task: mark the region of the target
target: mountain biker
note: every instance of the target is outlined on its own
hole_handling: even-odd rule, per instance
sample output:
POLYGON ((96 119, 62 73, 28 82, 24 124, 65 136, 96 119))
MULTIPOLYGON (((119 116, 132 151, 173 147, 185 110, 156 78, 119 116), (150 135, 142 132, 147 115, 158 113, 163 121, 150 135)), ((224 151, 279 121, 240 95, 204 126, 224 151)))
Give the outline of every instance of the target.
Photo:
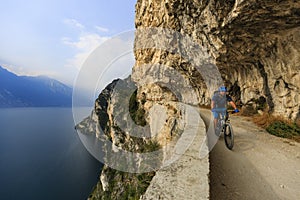
MULTIPOLYGON (((217 89, 219 90, 215 92, 212 98, 211 105, 212 112, 214 117, 214 126, 216 132, 218 130, 216 130, 218 118, 219 113, 214 109, 219 108, 226 108, 227 102, 234 108, 234 112, 239 112, 236 105, 233 101, 231 97, 227 94, 227 88, 224 86, 222 86, 217 89)), ((227 111, 226 114, 228 114, 227 111)))

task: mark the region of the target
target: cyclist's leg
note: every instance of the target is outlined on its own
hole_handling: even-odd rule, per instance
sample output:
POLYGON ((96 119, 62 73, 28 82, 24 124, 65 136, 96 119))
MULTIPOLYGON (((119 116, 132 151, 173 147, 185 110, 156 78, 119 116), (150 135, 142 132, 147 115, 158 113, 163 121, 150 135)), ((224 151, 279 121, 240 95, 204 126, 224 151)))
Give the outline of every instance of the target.
POLYGON ((214 120, 214 132, 216 136, 220 136, 220 130, 221 132, 220 127, 220 123, 219 125, 220 121, 219 122, 220 118, 220 113, 218 112, 213 112, 214 120))
POLYGON ((214 129, 216 130, 218 120, 218 116, 219 117, 217 112, 213 111, 212 114, 213 112, 214 122, 214 129))

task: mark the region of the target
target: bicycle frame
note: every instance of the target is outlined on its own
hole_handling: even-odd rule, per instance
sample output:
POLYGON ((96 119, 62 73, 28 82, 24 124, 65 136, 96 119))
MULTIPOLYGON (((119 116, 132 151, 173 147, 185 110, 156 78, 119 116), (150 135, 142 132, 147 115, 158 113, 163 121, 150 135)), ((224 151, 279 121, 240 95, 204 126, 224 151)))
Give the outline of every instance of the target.
POLYGON ((225 127, 227 123, 227 113, 219 113, 218 122, 217 121, 217 126, 220 132, 223 133, 225 127))
POLYGON ((222 131, 224 127, 227 122, 228 118, 228 113, 226 108, 216 108, 214 109, 213 110, 213 111, 218 113, 218 117, 217 128, 221 131, 222 131))
POLYGON ((229 115, 226 108, 219 108, 213 110, 218 113, 218 118, 216 130, 217 129, 216 133, 219 137, 223 132, 225 144, 228 149, 232 150, 234 143, 234 139, 233 130, 231 124, 230 125, 229 115))

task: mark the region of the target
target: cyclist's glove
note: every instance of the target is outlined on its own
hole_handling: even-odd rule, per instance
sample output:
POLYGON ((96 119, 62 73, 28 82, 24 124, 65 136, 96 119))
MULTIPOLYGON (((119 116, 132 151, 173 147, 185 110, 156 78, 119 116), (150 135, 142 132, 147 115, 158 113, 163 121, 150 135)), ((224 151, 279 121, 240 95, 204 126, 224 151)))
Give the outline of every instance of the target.
POLYGON ((234 112, 237 113, 240 111, 237 109, 235 109, 234 112))

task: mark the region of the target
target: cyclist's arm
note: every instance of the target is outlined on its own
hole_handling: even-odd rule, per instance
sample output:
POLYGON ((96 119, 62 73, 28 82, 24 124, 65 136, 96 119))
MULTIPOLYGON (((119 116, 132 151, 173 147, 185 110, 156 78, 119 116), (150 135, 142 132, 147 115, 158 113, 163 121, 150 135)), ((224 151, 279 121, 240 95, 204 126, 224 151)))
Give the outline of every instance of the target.
POLYGON ((231 97, 232 96, 226 95, 227 100, 232 107, 236 110, 237 110, 237 106, 236 105, 231 97))
POLYGON ((236 110, 237 108, 236 104, 232 101, 229 102, 232 107, 236 110))

